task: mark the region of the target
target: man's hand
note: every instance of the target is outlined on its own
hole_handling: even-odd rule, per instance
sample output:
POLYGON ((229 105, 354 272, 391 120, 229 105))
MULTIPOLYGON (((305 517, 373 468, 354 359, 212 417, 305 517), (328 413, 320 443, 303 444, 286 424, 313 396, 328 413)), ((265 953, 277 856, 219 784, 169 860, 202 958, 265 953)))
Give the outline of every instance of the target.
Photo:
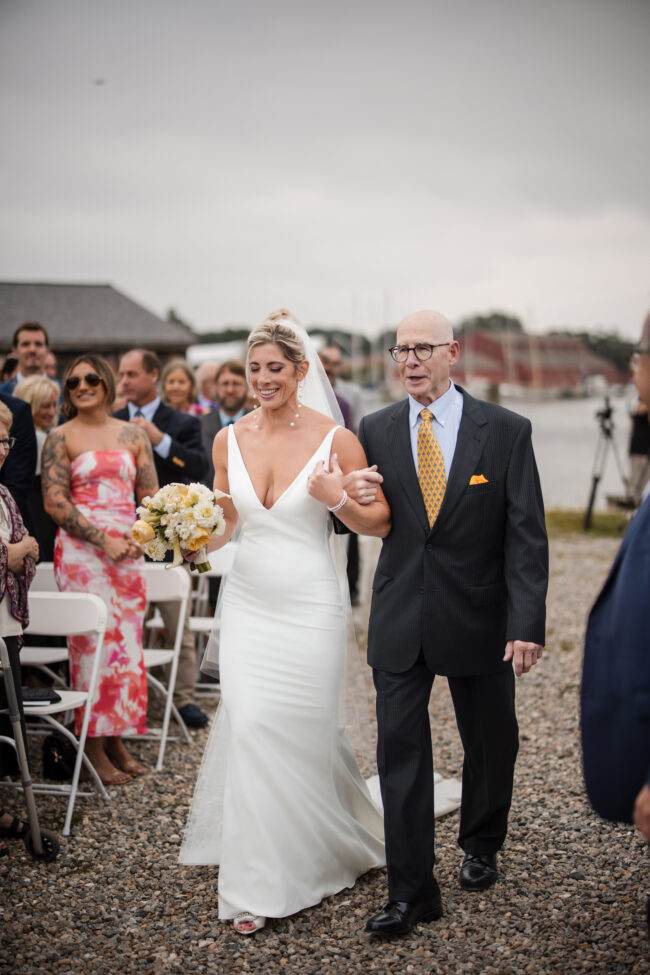
POLYGON ((377 465, 373 465, 369 467, 351 472, 344 476, 342 485, 351 499, 362 505, 366 505, 372 503, 376 498, 378 486, 383 482, 383 477, 377 470, 377 465))
POLYGON ((507 642, 505 650, 504 661, 512 660, 516 676, 518 677, 531 670, 535 663, 541 658, 543 650, 542 646, 537 644, 518 640, 512 640, 507 642))
POLYGON ((633 822, 649 842, 650 840, 650 787, 647 783, 637 796, 634 807, 633 814, 633 822))
POLYGON ((163 433, 155 424, 143 417, 135 417, 129 421, 140 428, 146 435, 154 447, 158 445, 163 438, 163 433))

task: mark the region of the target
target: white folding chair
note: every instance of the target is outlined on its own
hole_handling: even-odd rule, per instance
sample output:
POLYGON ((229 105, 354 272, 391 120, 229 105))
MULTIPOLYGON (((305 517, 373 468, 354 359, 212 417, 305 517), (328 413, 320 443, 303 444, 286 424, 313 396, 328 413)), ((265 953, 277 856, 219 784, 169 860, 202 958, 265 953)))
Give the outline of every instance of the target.
MULTIPOLYGON (((36 668, 48 676, 59 687, 67 688, 68 684, 60 675, 51 669, 53 664, 64 662, 68 660, 67 646, 53 647, 48 646, 24 645, 21 651, 21 666, 28 666, 36 668)), ((54 567, 52 562, 42 562, 37 564, 35 577, 30 588, 30 593, 41 592, 58 593, 59 591, 54 574, 54 567)))
POLYGON ((144 737, 160 739, 156 771, 162 770, 171 714, 173 714, 186 741, 191 744, 192 740, 179 712, 173 702, 173 696, 176 679, 184 622, 187 613, 190 594, 190 580, 187 572, 181 568, 169 568, 163 564, 145 563, 142 567, 146 583, 147 603, 176 601, 180 603, 178 619, 173 647, 160 649, 144 648, 144 662, 147 673, 147 682, 166 700, 162 727, 158 729, 149 729, 146 736, 137 736, 140 740, 144 737), (151 668, 170 664, 170 669, 167 686, 150 673, 151 668))
MULTIPOLYGON (((204 647, 213 626, 213 615, 203 615, 208 612, 209 584, 208 579, 213 578, 222 578, 226 576, 233 563, 239 543, 231 540, 222 548, 210 553, 208 557, 211 566, 210 570, 198 575, 196 589, 194 595, 194 614, 189 617, 189 629, 195 637, 201 639, 204 647)), ((219 684, 197 681, 195 687, 196 697, 213 697, 219 695, 219 684)), ((146 627, 150 632, 163 630, 163 621, 158 613, 146 622, 146 627)))
MULTIPOLYGON (((57 703, 25 706, 28 733, 34 730, 30 725, 34 718, 52 727, 71 741, 77 752, 71 784, 34 783, 34 790, 43 793, 67 794, 69 798, 63 834, 69 836, 76 795, 91 795, 93 792, 80 792, 78 786, 82 762, 91 776, 97 791, 106 802, 110 799, 98 774, 84 752, 92 705, 96 692, 103 647, 107 615, 106 605, 100 597, 87 593, 64 593, 30 592, 29 599, 30 624, 25 633, 61 636, 90 635, 95 637, 96 645, 88 691, 56 690, 62 699, 57 703), (52 716, 84 707, 84 713, 81 732, 79 739, 52 716)), ((14 787, 15 783, 1 783, 14 787)))
POLYGON ((231 569, 239 543, 231 540, 223 547, 208 554, 210 569, 204 573, 199 574, 193 601, 193 613, 191 618, 205 618, 209 608, 209 579, 224 577, 231 569))

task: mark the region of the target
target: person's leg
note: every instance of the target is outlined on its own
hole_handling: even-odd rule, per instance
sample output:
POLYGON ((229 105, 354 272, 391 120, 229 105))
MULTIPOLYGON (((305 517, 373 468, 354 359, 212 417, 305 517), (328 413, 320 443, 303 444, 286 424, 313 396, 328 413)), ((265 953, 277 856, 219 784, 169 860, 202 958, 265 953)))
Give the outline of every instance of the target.
POLYGON ((467 854, 478 856, 493 856, 501 847, 506 837, 508 816, 512 795, 514 770, 518 747, 518 728, 515 710, 514 671, 510 668, 496 673, 471 677, 448 677, 449 685, 455 710, 457 723, 465 754, 464 759, 461 810, 458 843, 467 854))
POLYGON ((359 542, 358 535, 351 533, 348 536, 347 559, 347 577, 351 601, 353 605, 357 605, 359 598, 358 586, 359 580, 359 542))
MULTIPOLYGON (((208 715, 194 703, 195 687, 197 672, 197 654, 195 640, 189 625, 189 615, 186 615, 182 635, 173 700, 187 726, 196 728, 204 726, 208 721, 208 715)), ((165 637, 167 646, 173 646, 180 609, 178 602, 157 604, 165 627, 165 637)), ((166 677, 169 678, 171 664, 164 668, 166 677)))
POLYGON ((95 769, 100 778, 105 785, 113 785, 122 784, 129 781, 132 776, 128 773, 119 769, 111 760, 106 752, 104 742, 104 738, 100 736, 94 737, 87 737, 84 750, 87 757, 95 769))
POLYGON ((123 772, 137 777, 146 773, 146 768, 139 763, 127 750, 122 738, 119 736, 105 736, 104 741, 104 749, 111 762, 119 769, 123 772))
MULTIPOLYGON (((23 736, 26 746, 26 732, 23 709, 21 687, 21 673, 18 643, 18 637, 4 637, 10 663, 13 680, 17 698, 23 736)), ((0 775, 18 775, 20 770, 15 749, 9 744, 0 741, 0 775)), ((0 714, 0 735, 10 738, 14 737, 13 728, 9 716, 0 714)), ((0 709, 8 708, 4 681, 0 676, 0 709)))
POLYGON ((437 893, 438 889, 433 875, 434 847, 433 768, 428 706, 433 678, 421 655, 415 666, 405 673, 373 672, 377 696, 378 742, 377 756, 383 802, 389 893, 389 901, 421 902, 437 893))

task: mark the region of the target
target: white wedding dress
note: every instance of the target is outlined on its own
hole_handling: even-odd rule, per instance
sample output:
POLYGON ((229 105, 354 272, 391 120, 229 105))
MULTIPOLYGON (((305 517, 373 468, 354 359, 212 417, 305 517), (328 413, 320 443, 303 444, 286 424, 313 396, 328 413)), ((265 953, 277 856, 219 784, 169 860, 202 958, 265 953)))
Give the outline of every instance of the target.
POLYGON ((229 488, 243 528, 234 564, 225 582, 221 606, 220 651, 221 703, 209 738, 195 792, 179 861, 186 864, 219 864, 219 918, 228 919, 245 910, 264 917, 286 917, 350 886, 367 870, 385 865, 382 814, 369 795, 339 720, 339 695, 346 637, 345 604, 330 547, 331 520, 325 507, 307 494, 307 477, 319 459, 328 466, 334 427, 302 470, 269 510, 264 507, 255 493, 231 425, 228 435, 229 488))

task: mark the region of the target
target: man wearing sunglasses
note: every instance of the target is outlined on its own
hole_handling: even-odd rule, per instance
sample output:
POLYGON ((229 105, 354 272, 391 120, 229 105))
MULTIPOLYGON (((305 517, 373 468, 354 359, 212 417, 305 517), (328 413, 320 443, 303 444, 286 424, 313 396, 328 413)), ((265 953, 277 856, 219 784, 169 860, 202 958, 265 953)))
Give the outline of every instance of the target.
MULTIPOLYGON (((157 391, 161 365, 156 353, 143 349, 135 349, 126 353, 120 361, 119 374, 121 391, 127 400, 127 407, 117 411, 114 416, 138 425, 150 439, 160 487, 173 482, 189 483, 202 481, 207 473, 208 463, 202 444, 199 418, 181 412, 163 403, 157 391)), ((194 638, 186 622, 182 640, 174 697, 174 701, 185 723, 191 727, 201 727, 207 723, 208 717, 194 702, 196 666, 196 648, 194 638)), ((160 609, 168 636, 176 631, 178 609, 174 606, 160 604, 160 609)))
POLYGON ((366 930, 377 936, 406 935, 417 922, 435 920, 442 915, 441 894, 434 875, 434 814, 433 769, 428 707, 434 676, 447 676, 465 756, 458 844, 465 853, 458 880, 470 892, 487 888, 497 879, 496 855, 505 840, 518 742, 513 675, 528 672, 541 655, 544 642, 548 554, 542 499, 528 420, 496 405, 479 401, 450 381, 450 372, 460 355, 449 321, 438 312, 424 311, 408 316, 398 327, 396 345, 390 350, 408 395, 407 399, 364 417, 358 433, 371 468, 347 475, 345 488, 359 502, 367 501, 378 479, 391 508, 392 530, 383 543, 374 580, 367 650, 377 692, 378 762, 384 807, 389 904, 367 923, 366 930))
MULTIPOLYGON (((607 820, 635 824, 650 842, 650 484, 645 487, 642 501, 627 531, 604 585, 591 610, 586 631, 581 700, 581 724, 585 781, 589 798, 596 812, 607 820)), ((631 364, 640 400, 650 408, 650 313, 645 319, 640 343, 632 354, 631 364)), ((650 898, 647 903, 647 919, 650 932, 650 898)))

